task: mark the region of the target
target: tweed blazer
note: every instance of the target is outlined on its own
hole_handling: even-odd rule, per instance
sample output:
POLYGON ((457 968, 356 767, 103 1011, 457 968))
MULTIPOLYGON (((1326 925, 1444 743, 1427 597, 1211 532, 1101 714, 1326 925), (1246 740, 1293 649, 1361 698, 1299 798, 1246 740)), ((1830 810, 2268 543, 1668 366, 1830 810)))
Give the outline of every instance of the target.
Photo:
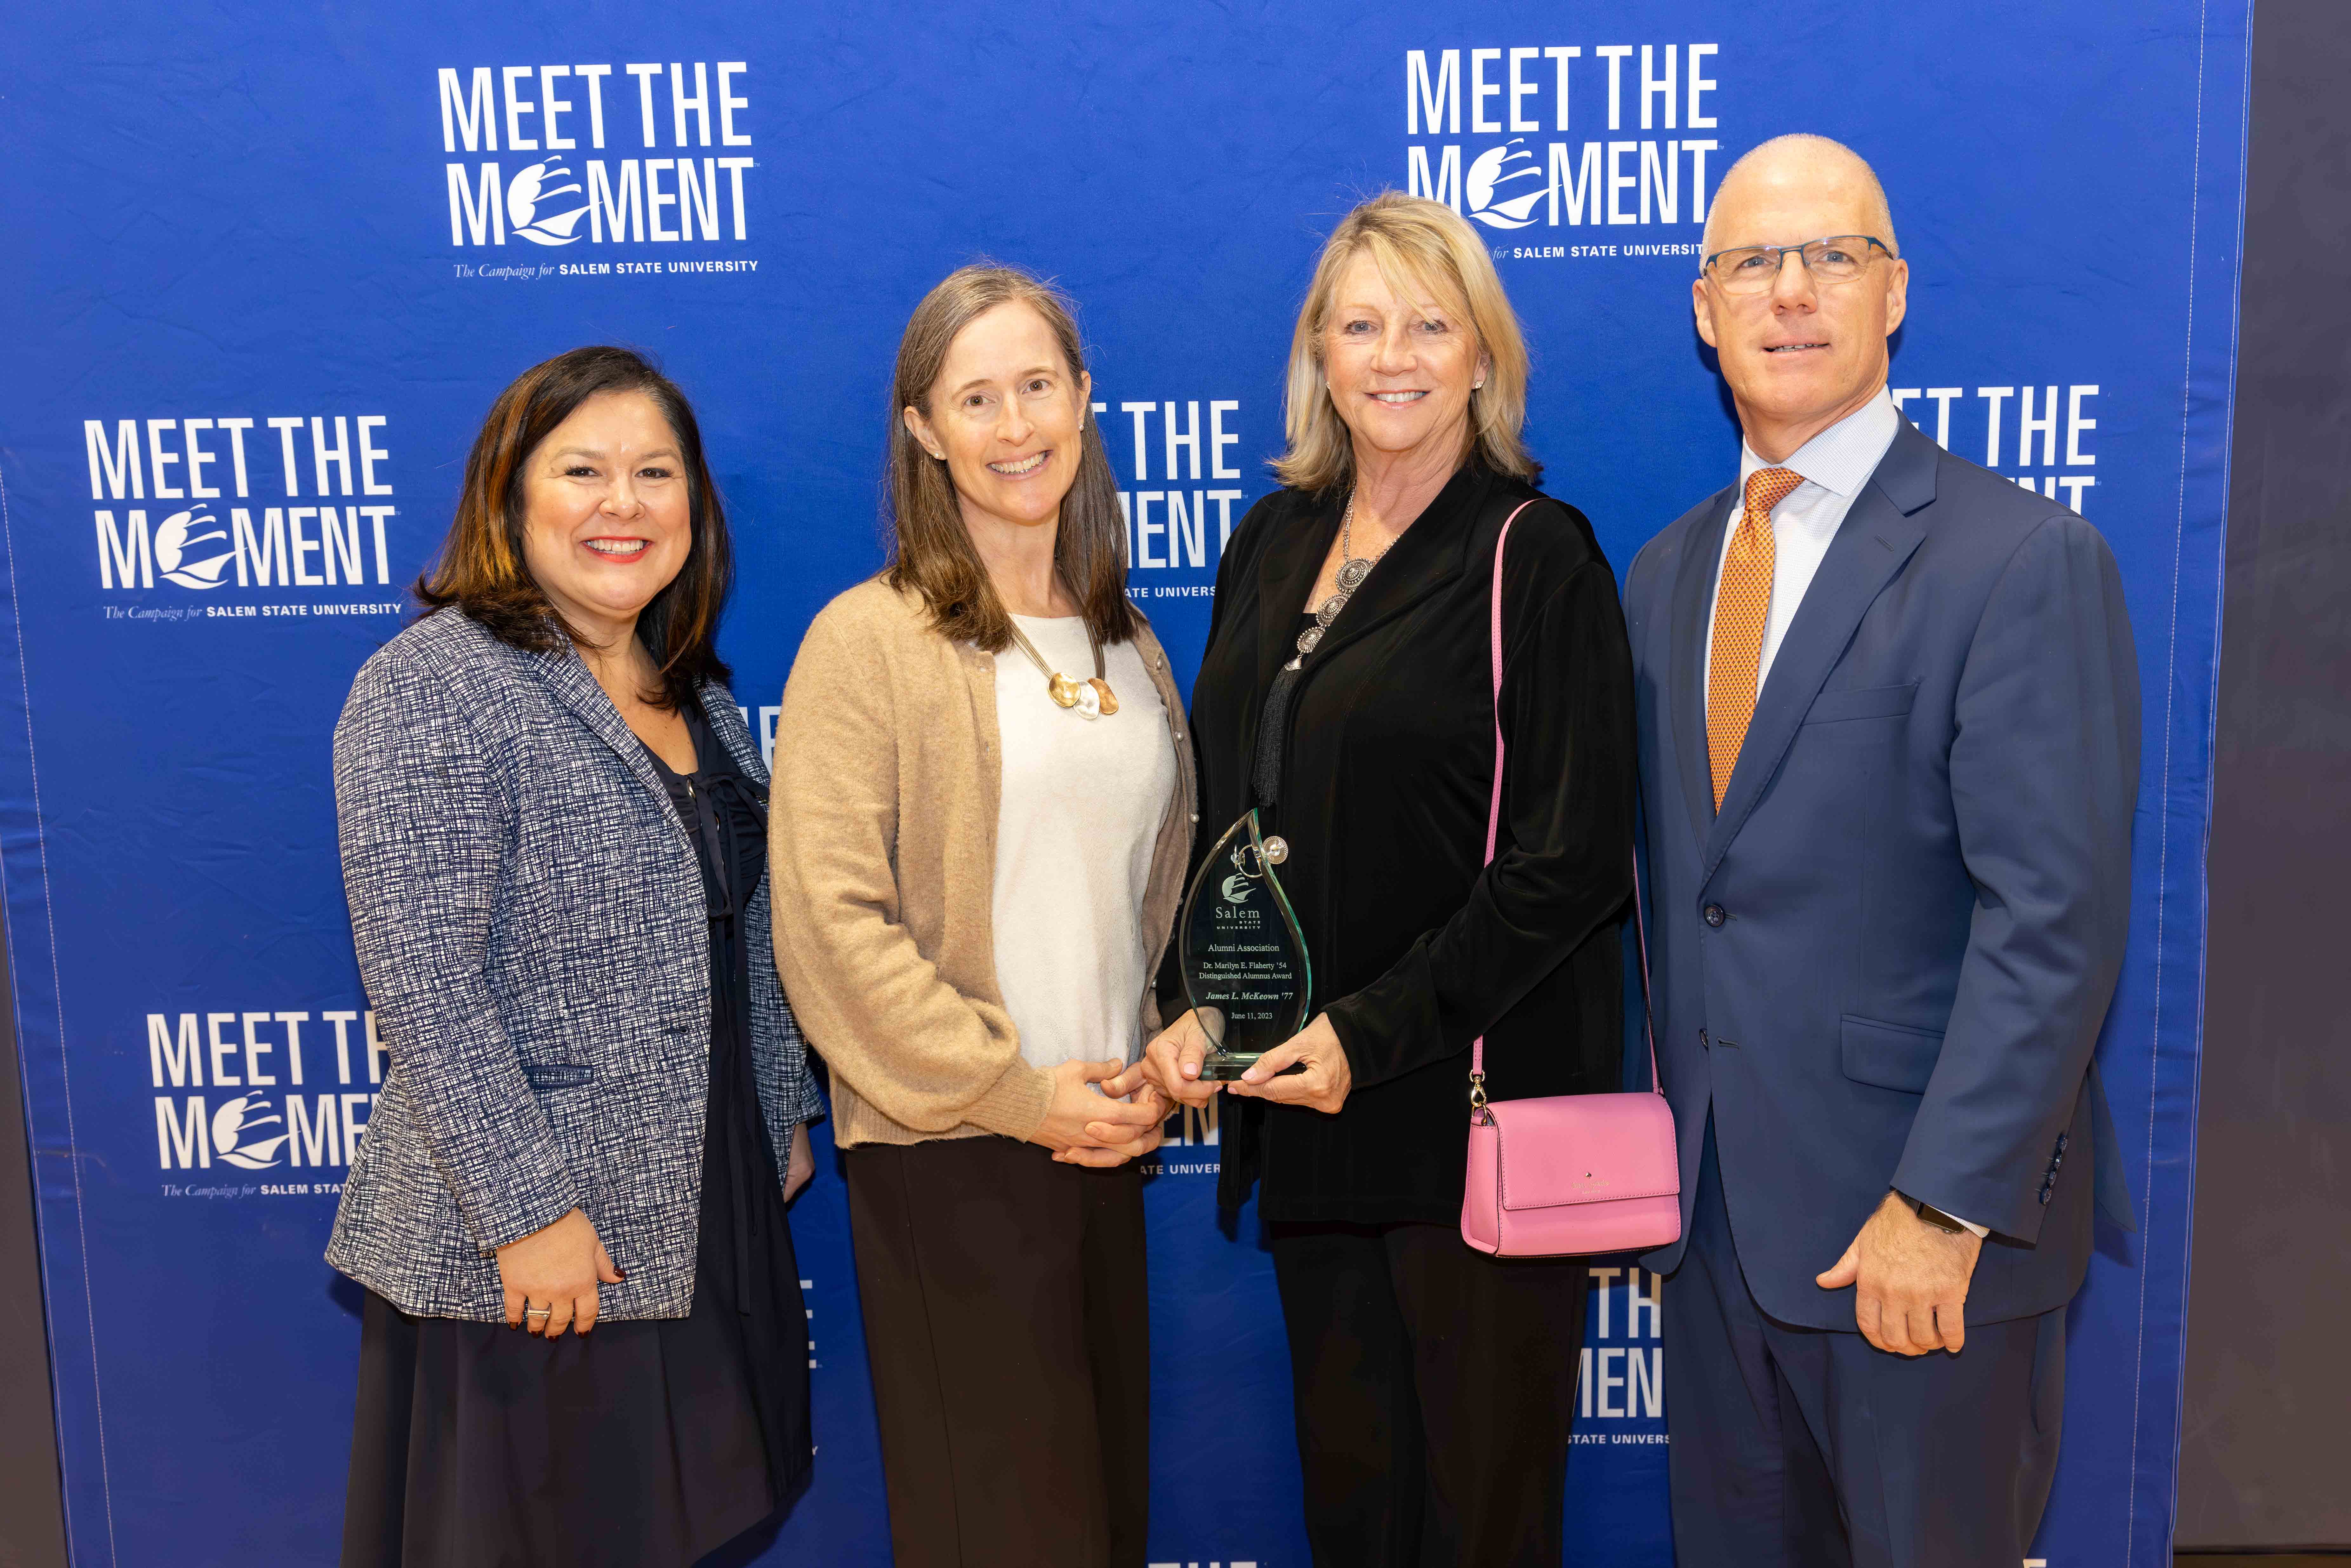
MULTIPOLYGON (((536 654, 511 647, 458 612, 446 609, 407 627, 362 666, 334 735, 334 766, 341 858, 359 965, 391 1061, 368 1132, 353 1155, 327 1256, 330 1264, 409 1313, 488 1322, 504 1316, 495 1249, 581 1207, 626 1279, 602 1287, 602 1317, 617 1320, 685 1316, 693 1298, 710 1030, 708 915, 692 842, 635 737, 574 650, 536 654)), ((769 890, 764 882, 747 915, 753 1056, 761 1105, 780 1166, 794 1127, 822 1110, 773 963, 769 890)), ((713 732, 762 788, 767 771, 729 693, 713 682, 702 693, 713 732)))

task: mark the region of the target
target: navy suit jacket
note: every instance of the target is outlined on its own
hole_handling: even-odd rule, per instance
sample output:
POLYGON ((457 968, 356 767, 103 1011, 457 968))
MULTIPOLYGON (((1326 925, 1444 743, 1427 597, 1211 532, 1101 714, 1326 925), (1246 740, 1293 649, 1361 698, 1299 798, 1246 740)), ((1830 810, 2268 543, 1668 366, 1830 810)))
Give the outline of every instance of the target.
MULTIPOLYGON (((1715 494, 1646 546, 1627 577, 1651 894, 1656 1047, 1679 1133, 1685 1231, 1709 1114, 1736 1246, 1748 1283, 1766 1312, 1793 1325, 1853 1331, 1853 1292, 1816 1287, 1890 1187, 1991 1228, 1967 1302, 1970 1321, 1997 1322, 2058 1307, 2078 1289, 2092 1245, 2093 1197, 2127 1227, 2128 1196, 2092 1054, 2125 952, 2139 749, 2139 697, 2135 652, 2115 561, 2100 535, 2077 515, 1940 448, 1906 422, 1833 540, 1768 672, 1719 814, 1712 807, 1701 692, 1708 609, 1733 491, 1715 494)), ((1644 1260, 1659 1272, 1678 1265, 1678 1243, 1644 1260)))

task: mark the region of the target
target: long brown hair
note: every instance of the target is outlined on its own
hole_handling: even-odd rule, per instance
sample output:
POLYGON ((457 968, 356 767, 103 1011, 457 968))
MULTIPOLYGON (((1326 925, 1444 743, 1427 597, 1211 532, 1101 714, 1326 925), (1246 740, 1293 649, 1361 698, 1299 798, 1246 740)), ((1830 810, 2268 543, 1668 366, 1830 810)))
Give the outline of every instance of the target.
POLYGON ((609 392, 642 392, 659 407, 679 445, 690 497, 689 552, 677 575, 643 608, 635 628, 661 674, 660 705, 674 709, 693 697, 702 682, 730 677, 716 649, 716 627, 733 580, 731 544, 722 503, 709 472, 695 413, 682 392, 643 356, 624 347, 599 346, 572 350, 526 371, 496 399, 470 452, 455 517, 438 556, 414 585, 413 593, 431 612, 454 606, 514 647, 545 653, 581 641, 529 573, 524 551, 525 477, 528 458, 547 436, 590 398, 609 392))
MULTIPOLYGON (((1086 369, 1071 302, 1050 285, 1018 268, 981 262, 957 269, 932 289, 912 314, 898 351, 888 418, 891 455, 885 523, 891 530, 891 555, 883 577, 892 587, 920 593, 940 634, 995 653, 1010 644, 1011 623, 963 519, 946 463, 929 455, 905 427, 902 411, 910 407, 925 412, 953 341, 965 327, 998 305, 1018 300, 1032 307, 1050 329, 1067 365, 1073 390, 1086 369)), ((1097 642, 1113 645, 1133 636, 1135 622, 1125 591, 1126 533, 1115 478, 1095 422, 1081 405, 1081 447, 1076 476, 1062 504, 1055 545, 1055 569, 1097 642)))

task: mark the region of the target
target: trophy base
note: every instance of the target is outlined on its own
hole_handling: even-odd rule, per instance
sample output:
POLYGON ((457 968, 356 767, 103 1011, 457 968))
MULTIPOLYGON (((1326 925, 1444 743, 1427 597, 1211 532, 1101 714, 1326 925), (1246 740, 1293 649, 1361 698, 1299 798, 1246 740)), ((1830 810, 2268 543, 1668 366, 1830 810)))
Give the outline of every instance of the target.
MULTIPOLYGON (((1233 1082, 1238 1080, 1261 1059, 1265 1052, 1229 1052, 1220 1051, 1211 1052, 1201 1062, 1200 1082, 1233 1082)), ((1303 1072, 1304 1062, 1297 1062, 1283 1070, 1281 1075, 1303 1072)))

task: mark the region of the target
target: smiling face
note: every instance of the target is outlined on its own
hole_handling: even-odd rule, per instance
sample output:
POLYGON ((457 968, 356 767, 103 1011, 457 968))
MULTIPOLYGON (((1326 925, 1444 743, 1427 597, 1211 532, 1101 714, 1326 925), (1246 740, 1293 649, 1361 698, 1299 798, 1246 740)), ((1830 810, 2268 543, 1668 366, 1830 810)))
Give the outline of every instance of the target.
POLYGON ((627 636, 643 609, 677 576, 692 548, 691 499, 679 441, 655 401, 641 391, 591 396, 554 429, 524 461, 524 543, 525 564, 543 593, 573 629, 599 646, 608 647, 627 636))
POLYGON ((967 528, 1033 528, 1055 523, 1079 470, 1091 378, 1071 371, 1050 326, 1032 305, 1016 298, 996 306, 974 319, 955 336, 924 407, 907 406, 901 414, 907 429, 933 457, 945 460, 967 528))
MULTIPOLYGON (((1693 304, 1698 333, 1718 353, 1720 369, 1731 390, 1749 444, 1767 461, 1782 461, 1816 434, 1865 403, 1887 380, 1888 336, 1902 321, 1907 305, 1907 265, 1872 247, 1861 276, 1844 283, 1819 283, 1796 256, 1784 257, 1771 288, 1752 294, 1729 295, 1708 270, 1693 283, 1693 304)), ((1799 141, 1757 154, 1725 179, 1708 215, 1707 252, 1759 245, 1793 246, 1834 235, 1869 235, 1891 243, 1882 194, 1865 163, 1834 143, 1799 141)))
POLYGON ((1322 332, 1323 374, 1333 405, 1353 436, 1359 462, 1374 452, 1389 459, 1424 454, 1448 471, 1460 461, 1469 440, 1468 411, 1471 392, 1487 372, 1485 360, 1464 313, 1429 299, 1399 297, 1367 250, 1358 250, 1338 277, 1322 332))

